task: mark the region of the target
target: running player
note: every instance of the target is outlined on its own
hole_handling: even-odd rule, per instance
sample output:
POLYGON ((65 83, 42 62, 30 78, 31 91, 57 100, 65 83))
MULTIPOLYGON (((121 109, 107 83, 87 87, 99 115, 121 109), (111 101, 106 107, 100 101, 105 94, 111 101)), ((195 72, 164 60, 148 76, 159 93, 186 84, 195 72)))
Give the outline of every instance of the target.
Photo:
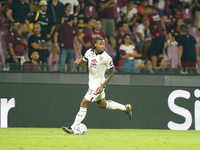
POLYGON ((100 108, 112 109, 113 110, 118 109, 124 111, 129 117, 129 119, 132 119, 132 115, 131 106, 130 104, 124 105, 118 103, 111 100, 105 100, 105 94, 104 90, 106 85, 110 81, 113 76, 113 65, 112 58, 104 51, 105 47, 105 40, 100 37, 96 37, 94 43, 93 48, 90 49, 86 52, 84 57, 80 59, 76 59, 74 63, 78 64, 80 66, 85 66, 88 61, 89 75, 89 88, 80 105, 80 109, 76 116, 75 120, 71 127, 64 127, 63 125, 62 129, 69 134, 74 134, 73 130, 76 125, 82 122, 86 115, 87 109, 87 108, 91 103, 95 101, 100 108), (108 70, 108 74, 106 78, 104 77, 106 69, 108 70))

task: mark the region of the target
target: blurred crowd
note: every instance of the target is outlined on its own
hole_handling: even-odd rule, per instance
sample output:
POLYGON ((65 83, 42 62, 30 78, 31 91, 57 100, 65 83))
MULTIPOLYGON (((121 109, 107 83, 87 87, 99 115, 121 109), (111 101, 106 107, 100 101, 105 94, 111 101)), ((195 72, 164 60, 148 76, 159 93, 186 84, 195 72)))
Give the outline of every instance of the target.
POLYGON ((70 72, 76 70, 86 72, 88 67, 79 68, 73 64, 74 59, 83 57, 86 51, 93 46, 94 39, 99 36, 105 39, 106 45, 105 51, 113 58, 114 64, 117 72, 134 73, 138 72, 145 73, 171 73, 174 67, 174 73, 188 70, 188 68, 199 68, 199 58, 200 34, 199 30, 200 26, 200 0, 0 0, 0 23, 3 30, 8 30, 5 37, 0 40, 6 43, 6 48, 2 50, 8 53, 5 63, 9 63, 9 69, 12 70, 38 71, 49 70, 49 65, 58 65, 58 71, 65 71, 70 72), (179 67, 182 71, 177 71, 179 67))

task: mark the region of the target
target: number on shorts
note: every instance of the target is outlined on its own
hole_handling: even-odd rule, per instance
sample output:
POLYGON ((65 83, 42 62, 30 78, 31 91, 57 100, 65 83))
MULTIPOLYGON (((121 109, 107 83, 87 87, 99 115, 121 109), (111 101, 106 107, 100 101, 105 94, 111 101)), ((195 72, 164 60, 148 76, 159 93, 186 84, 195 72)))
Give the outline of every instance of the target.
POLYGON ((88 92, 87 92, 90 96, 92 94, 93 90, 92 89, 88 89, 88 92))

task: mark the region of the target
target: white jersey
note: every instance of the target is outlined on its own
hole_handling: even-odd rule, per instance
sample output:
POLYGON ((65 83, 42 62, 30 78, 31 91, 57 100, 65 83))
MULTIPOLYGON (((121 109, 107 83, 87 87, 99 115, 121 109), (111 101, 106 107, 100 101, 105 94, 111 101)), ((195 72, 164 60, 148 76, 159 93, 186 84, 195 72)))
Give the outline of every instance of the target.
POLYGON ((108 55, 105 51, 101 54, 96 55, 94 51, 92 49, 88 49, 90 50, 87 50, 83 59, 87 61, 88 61, 89 75, 89 87, 94 87, 99 86, 104 82, 105 78, 105 73, 107 69, 110 69, 114 67, 113 64, 112 58, 108 55))

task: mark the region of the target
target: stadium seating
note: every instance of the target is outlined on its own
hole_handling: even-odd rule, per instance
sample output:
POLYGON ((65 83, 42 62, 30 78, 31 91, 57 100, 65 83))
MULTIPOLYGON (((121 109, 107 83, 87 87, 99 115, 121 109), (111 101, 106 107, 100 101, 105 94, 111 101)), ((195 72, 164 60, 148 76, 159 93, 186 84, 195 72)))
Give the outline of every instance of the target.
POLYGON ((185 18, 184 22, 189 26, 189 27, 194 25, 194 19, 192 13, 190 9, 182 9, 182 11, 181 11, 185 18))
POLYGON ((118 18, 120 13, 120 7, 119 7, 115 5, 114 9, 113 10, 115 20, 116 22, 118 18))
POLYGON ((84 17, 85 16, 87 18, 94 17, 92 18, 97 18, 98 15, 96 10, 95 7, 91 6, 89 6, 85 7, 84 17))
POLYGON ((192 13, 190 9, 182 9, 182 11, 181 11, 185 18, 185 19, 189 19, 193 18, 193 17, 192 13))
POLYGON ((113 60, 115 56, 115 53, 113 47, 111 45, 107 45, 105 48, 105 50, 112 58, 113 60))
POLYGON ((188 33, 193 36, 195 37, 193 38, 195 38, 197 43, 200 49, 200 33, 198 29, 199 28, 193 27, 192 27, 190 28, 189 29, 188 33))

